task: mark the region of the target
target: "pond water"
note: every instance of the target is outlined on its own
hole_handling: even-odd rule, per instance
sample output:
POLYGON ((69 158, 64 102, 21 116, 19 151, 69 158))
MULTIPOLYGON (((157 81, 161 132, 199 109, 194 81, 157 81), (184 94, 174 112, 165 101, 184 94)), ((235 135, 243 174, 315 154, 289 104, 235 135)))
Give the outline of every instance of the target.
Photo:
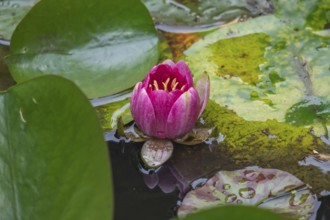
MULTIPOLYGON (((205 178, 197 178, 190 186, 187 180, 178 180, 171 174, 169 166, 173 166, 176 158, 172 159, 163 168, 149 172, 141 167, 141 162, 139 158, 139 154, 143 143, 137 143, 127 142, 117 139, 114 132, 106 134, 112 165, 114 186, 115 198, 115 220, 128 219, 146 219, 155 220, 153 219, 165 220, 175 218, 177 209, 181 202, 184 195, 183 191, 187 192, 190 188, 194 188, 205 183, 205 178), (146 176, 154 172, 159 174, 161 177, 166 179, 166 183, 155 186, 151 189, 146 182, 146 176)), ((330 219, 330 194, 317 199, 314 212, 310 219, 313 220, 326 220, 330 219)), ((228 163, 223 163, 226 164, 224 169, 232 169, 228 163)), ((176 146, 181 151, 180 146, 176 146)), ((209 148, 205 145, 204 147, 209 148)))
MULTIPOLYGON (((330 24, 328 0, 295 1, 291 11, 277 1, 261 0, 200 1, 190 0, 176 0, 159 1, 143 0, 151 14, 158 34, 160 53, 159 63, 167 59, 187 61, 195 78, 206 72, 210 77, 211 83, 210 101, 197 125, 213 129, 209 139, 195 146, 186 146, 175 143, 173 156, 165 165, 154 169, 145 168, 139 157, 142 143, 135 143, 115 135, 118 118, 122 119, 125 124, 132 121, 129 106, 131 88, 113 96, 90 100, 95 108, 107 141, 112 168, 114 188, 115 219, 170 219, 176 217, 178 209, 187 193, 202 186, 219 171, 236 171, 242 169, 275 169, 287 172, 304 182, 315 202, 315 207, 310 219, 330 220, 330 91, 330 69, 329 65, 330 49, 329 28, 330 24)), ((15 84, 4 61, 4 57, 9 53, 9 40, 0 36, 0 91, 4 90, 15 84)), ((273 200, 289 195, 284 193, 273 200)), ((295 189, 284 192, 295 194, 295 189)), ((306 188, 297 188, 298 192, 306 188)))

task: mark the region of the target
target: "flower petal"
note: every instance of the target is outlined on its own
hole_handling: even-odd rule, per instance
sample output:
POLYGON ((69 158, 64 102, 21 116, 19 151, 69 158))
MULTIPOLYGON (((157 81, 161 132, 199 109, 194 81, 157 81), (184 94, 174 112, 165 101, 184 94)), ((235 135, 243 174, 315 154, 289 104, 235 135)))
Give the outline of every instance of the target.
POLYGON ((193 85, 193 80, 191 72, 189 68, 185 62, 181 60, 177 62, 174 68, 174 71, 178 73, 184 77, 184 81, 188 84, 188 88, 192 87, 193 85))
POLYGON ((197 82, 195 87, 198 93, 200 99, 201 105, 201 107, 198 118, 201 115, 204 110, 208 100, 210 91, 210 82, 208 74, 204 73, 197 82))
POLYGON ((167 118, 171 108, 175 100, 173 100, 174 96, 172 96, 168 93, 163 90, 155 90, 157 91, 152 91, 149 95, 149 96, 154 108, 155 116, 157 120, 157 122, 151 132, 151 136, 159 138, 165 138, 166 134, 166 128, 167 118))
POLYGON ((190 88, 187 92, 183 93, 176 101, 173 105, 170 111, 167 119, 166 130, 166 137, 170 139, 174 139, 184 135, 191 130, 194 126, 196 120, 200 111, 200 102, 199 97, 197 92, 194 88, 190 88))
POLYGON ((142 87, 142 83, 140 82, 136 84, 134 88, 131 96, 130 105, 131 110, 132 114, 132 115, 136 115, 136 112, 133 112, 137 110, 136 105, 138 103, 139 95, 140 92, 142 87))
POLYGON ((145 89, 143 88, 135 95, 139 98, 135 99, 132 99, 131 102, 132 108, 131 106, 131 111, 137 125, 139 129, 149 136, 151 136, 153 130, 156 123, 156 120, 154 108, 152 103, 145 89))
POLYGON ((146 85, 153 82, 155 80, 158 82, 162 82, 162 81, 170 76, 173 70, 171 66, 170 65, 165 63, 164 65, 163 63, 153 67, 150 71, 147 77, 148 80, 146 80, 146 85))
POLYGON ((163 64, 166 64, 172 67, 173 69, 175 66, 175 64, 172 60, 168 59, 164 61, 163 64))

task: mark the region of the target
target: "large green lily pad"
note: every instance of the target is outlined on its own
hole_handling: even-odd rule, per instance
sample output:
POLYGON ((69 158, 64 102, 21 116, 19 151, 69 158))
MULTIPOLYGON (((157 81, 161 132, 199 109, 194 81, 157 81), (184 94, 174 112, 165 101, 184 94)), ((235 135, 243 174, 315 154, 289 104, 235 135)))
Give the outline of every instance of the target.
POLYGON ((3 39, 10 40, 13 32, 18 24, 21 20, 27 13, 38 0, 0 0, 0 40, 3 39))
POLYGON ((85 93, 90 98, 107 96, 121 91, 133 86, 137 81, 142 80, 149 70, 158 60, 158 41, 152 20, 147 10, 141 2, 133 0, 124 1, 116 0, 109 1, 105 0, 96 1, 82 0, 48 0, 37 3, 24 18, 13 33, 11 44, 11 53, 7 60, 10 71, 17 82, 22 82, 41 75, 50 74, 61 75, 75 82, 85 93))
POLYGON ((297 218, 307 218, 313 213, 314 205, 314 198, 307 188, 302 188, 307 185, 289 173, 274 169, 262 169, 247 169, 232 171, 219 171, 202 186, 188 192, 178 210, 178 217, 186 216, 189 213, 194 212, 200 209, 204 209, 208 207, 221 206, 228 204, 251 205, 255 205, 260 207, 273 209, 280 213, 290 215, 297 218))
POLYGON ((6 90, 6 89, 15 84, 15 83, 11 76, 7 67, 7 66, 4 61, 4 57, 9 54, 9 47, 7 46, 0 45, 0 91, 6 90))
MULTIPOLYGON (((293 1, 288 8, 286 4, 278 2, 276 6, 276 14, 260 17, 219 29, 208 35, 190 47, 185 53, 185 58, 196 76, 206 71, 211 77, 211 98, 216 102, 233 110, 245 119, 256 121, 265 121, 270 118, 294 124, 314 125, 316 123, 326 124, 328 108, 330 102, 329 95, 330 72, 328 56, 330 58, 330 38, 320 36, 317 31, 321 27, 314 28, 314 23, 310 22, 313 14, 326 14, 326 7, 323 1, 313 0, 315 1, 293 1), (313 100, 321 100, 322 106, 297 111, 293 110, 307 99, 311 96, 313 100), (305 120, 306 112, 314 111, 309 120, 305 120)), ((318 103, 310 103, 309 106, 313 106, 318 103)), ((328 131, 323 131, 324 135, 328 131)))
POLYGON ((80 219, 111 219, 113 212, 111 175, 107 147, 103 139, 103 135, 94 111, 84 94, 71 82, 60 77, 54 76, 44 76, 10 88, 6 93, 0 93, 0 153, 1 175, 0 197, 1 219, 61 219, 65 220, 80 219))

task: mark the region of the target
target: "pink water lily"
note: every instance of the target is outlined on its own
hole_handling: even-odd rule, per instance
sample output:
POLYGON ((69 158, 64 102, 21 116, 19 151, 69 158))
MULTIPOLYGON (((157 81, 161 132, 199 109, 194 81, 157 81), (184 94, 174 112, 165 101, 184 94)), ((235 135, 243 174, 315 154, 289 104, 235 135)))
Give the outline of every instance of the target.
POLYGON ((136 84, 131 99, 131 112, 139 129, 147 135, 151 137, 162 139, 173 139, 180 138, 192 129, 197 119, 204 110, 209 94, 209 77, 204 73, 194 88, 192 75, 190 69, 184 61, 180 61, 176 63, 168 60, 151 69, 144 81, 136 84))

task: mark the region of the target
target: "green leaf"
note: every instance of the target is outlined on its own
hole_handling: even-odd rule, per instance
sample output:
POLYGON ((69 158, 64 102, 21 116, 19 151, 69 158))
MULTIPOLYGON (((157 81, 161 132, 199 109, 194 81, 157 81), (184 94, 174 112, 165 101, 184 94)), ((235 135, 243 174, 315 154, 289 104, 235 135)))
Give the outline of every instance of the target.
POLYGON ((283 216, 274 213, 268 210, 258 208, 254 207, 244 206, 227 206, 223 207, 218 207, 200 211, 187 216, 184 220, 215 220, 224 219, 239 220, 243 219, 248 220, 266 220, 264 219, 271 220, 289 220, 292 218, 287 218, 283 216))
POLYGON ((4 57, 9 54, 9 48, 8 46, 4 46, 0 44, 0 91, 5 90, 11 86, 15 84, 15 83, 10 74, 7 66, 4 61, 4 57))
POLYGON ((27 13, 38 0, 0 0, 0 40, 3 39, 10 40, 13 32, 18 24, 21 20, 27 13))
MULTIPOLYGON (((325 7, 316 7, 321 0, 312 1, 293 1, 290 7, 280 3, 276 4, 277 14, 259 17, 220 29, 204 37, 185 52, 185 59, 196 76, 204 72, 209 73, 212 87, 210 97, 219 104, 233 110, 240 116, 247 120, 260 121, 265 121, 269 119, 275 119, 282 122, 286 121, 287 112, 294 106, 310 96, 318 97, 326 102, 330 102, 329 95, 330 71, 328 59, 330 55, 330 39, 316 34, 310 27, 305 27, 306 18, 315 12, 313 10, 325 10, 325 7)), ((325 105, 323 110, 330 111, 325 105)), ((306 125, 306 121, 297 123, 306 125)))
POLYGON ((103 139, 103 135, 94 111, 85 96, 72 82, 56 76, 44 76, 10 88, 6 93, 0 93, 0 153, 1 173, 0 199, 1 219, 47 219, 51 220, 94 219, 111 219, 113 211, 112 202, 112 189, 110 168, 107 147, 103 139))
POLYGON ((75 82, 85 93, 90 98, 107 96, 124 90, 134 85, 137 81, 142 80, 149 70, 158 60, 158 41, 152 20, 147 10, 141 2, 134 0, 121 1, 117 0, 110 1, 106 0, 95 1, 85 0, 49 0, 39 2, 25 17, 18 26, 13 35, 11 45, 11 54, 7 60, 11 72, 16 82, 22 82, 40 75, 49 74, 61 75, 75 82))
POLYGON ((311 97, 306 97, 305 99, 291 107, 286 114, 286 121, 292 124, 297 125, 308 125, 316 123, 317 121, 321 121, 328 122, 330 118, 330 103, 326 102, 319 98, 318 97, 310 96, 311 97))
POLYGON ((315 202, 313 196, 307 188, 305 184, 294 176, 284 171, 273 169, 263 169, 257 168, 255 169, 245 169, 233 171, 219 171, 202 186, 188 192, 184 198, 181 205, 178 210, 178 216, 181 217, 185 216, 189 213, 202 209, 229 204, 254 205, 265 208, 269 208, 279 213, 285 214, 292 217, 299 218, 308 218, 313 212, 315 202))
POLYGON ((226 1, 210 0, 199 1, 191 0, 163 1, 143 0, 144 3, 147 7, 155 20, 156 24, 160 29, 172 32, 172 31, 176 32, 195 31, 197 30, 215 28, 229 22, 237 22, 245 19, 249 17, 254 17, 263 14, 268 14, 273 12, 274 8, 271 2, 266 0, 253 1, 237 0, 228 0, 226 1))

